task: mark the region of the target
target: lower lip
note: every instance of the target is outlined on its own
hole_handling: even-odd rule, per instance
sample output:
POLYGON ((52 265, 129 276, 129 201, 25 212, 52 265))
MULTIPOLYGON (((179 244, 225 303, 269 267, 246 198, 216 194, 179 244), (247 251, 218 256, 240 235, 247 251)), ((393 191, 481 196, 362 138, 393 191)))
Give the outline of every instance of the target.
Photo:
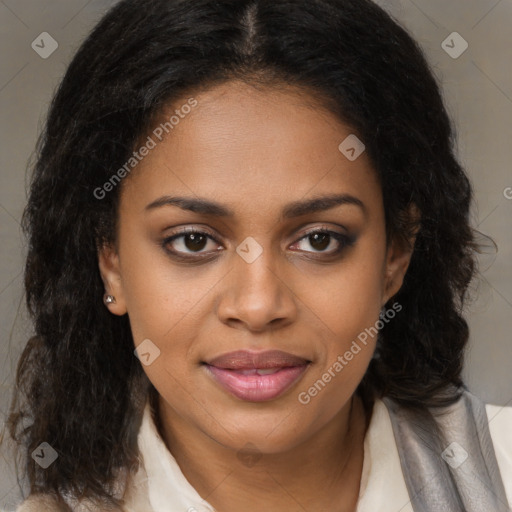
POLYGON ((258 402, 267 401, 276 398, 285 392, 295 383, 299 380, 309 365, 296 366, 284 368, 272 374, 266 375, 244 375, 232 370, 224 369, 205 364, 206 367, 220 385, 233 395, 243 400, 258 402))

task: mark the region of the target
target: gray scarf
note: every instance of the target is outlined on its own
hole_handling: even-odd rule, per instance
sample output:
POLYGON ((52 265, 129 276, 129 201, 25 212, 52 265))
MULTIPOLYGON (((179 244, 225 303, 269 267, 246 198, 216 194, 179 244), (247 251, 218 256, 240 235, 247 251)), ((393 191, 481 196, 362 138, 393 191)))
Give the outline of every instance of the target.
POLYGON ((407 489, 414 512, 510 512, 504 487, 499 470, 489 430, 485 406, 481 401, 469 392, 465 390, 459 400, 451 406, 439 410, 429 409, 424 414, 411 411, 400 406, 389 398, 383 398, 389 412, 407 489))

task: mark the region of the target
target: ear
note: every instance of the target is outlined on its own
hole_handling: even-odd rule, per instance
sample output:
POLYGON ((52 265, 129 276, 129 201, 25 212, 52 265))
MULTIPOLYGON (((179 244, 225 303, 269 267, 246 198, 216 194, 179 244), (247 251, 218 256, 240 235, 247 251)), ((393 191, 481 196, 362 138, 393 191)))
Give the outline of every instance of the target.
POLYGON ((123 315, 127 312, 122 282, 119 257, 115 248, 110 245, 105 245, 98 249, 98 261, 101 277, 103 281, 105 289, 105 294, 114 296, 115 302, 106 305, 110 312, 116 315, 123 315))
POLYGON ((411 204, 405 214, 408 218, 408 222, 414 222, 414 227, 412 235, 407 241, 396 236, 390 242, 387 249, 384 284, 384 293, 382 307, 391 298, 396 295, 402 286, 414 249, 417 234, 420 228, 421 213, 415 204, 411 204))

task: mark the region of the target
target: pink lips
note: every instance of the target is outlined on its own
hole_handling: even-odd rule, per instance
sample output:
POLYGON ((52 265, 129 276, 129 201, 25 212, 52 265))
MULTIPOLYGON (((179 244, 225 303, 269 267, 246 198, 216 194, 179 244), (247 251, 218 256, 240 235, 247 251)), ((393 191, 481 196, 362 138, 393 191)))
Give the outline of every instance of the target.
POLYGON ((308 367, 309 360, 284 352, 275 350, 260 352, 253 352, 241 350, 221 355, 206 363, 206 367, 217 382, 233 395, 243 400, 260 402, 270 400, 282 394, 296 382, 308 367))

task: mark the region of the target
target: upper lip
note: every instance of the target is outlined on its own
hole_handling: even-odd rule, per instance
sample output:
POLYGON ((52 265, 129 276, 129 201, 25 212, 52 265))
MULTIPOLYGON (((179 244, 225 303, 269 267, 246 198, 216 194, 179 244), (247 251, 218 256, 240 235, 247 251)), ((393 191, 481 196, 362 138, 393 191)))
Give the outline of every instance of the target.
POLYGON ((223 354, 208 361, 206 364, 220 368, 238 370, 243 369, 257 369, 280 368, 305 365, 311 361, 289 353, 278 350, 271 350, 259 352, 253 352, 245 350, 241 350, 223 354))

